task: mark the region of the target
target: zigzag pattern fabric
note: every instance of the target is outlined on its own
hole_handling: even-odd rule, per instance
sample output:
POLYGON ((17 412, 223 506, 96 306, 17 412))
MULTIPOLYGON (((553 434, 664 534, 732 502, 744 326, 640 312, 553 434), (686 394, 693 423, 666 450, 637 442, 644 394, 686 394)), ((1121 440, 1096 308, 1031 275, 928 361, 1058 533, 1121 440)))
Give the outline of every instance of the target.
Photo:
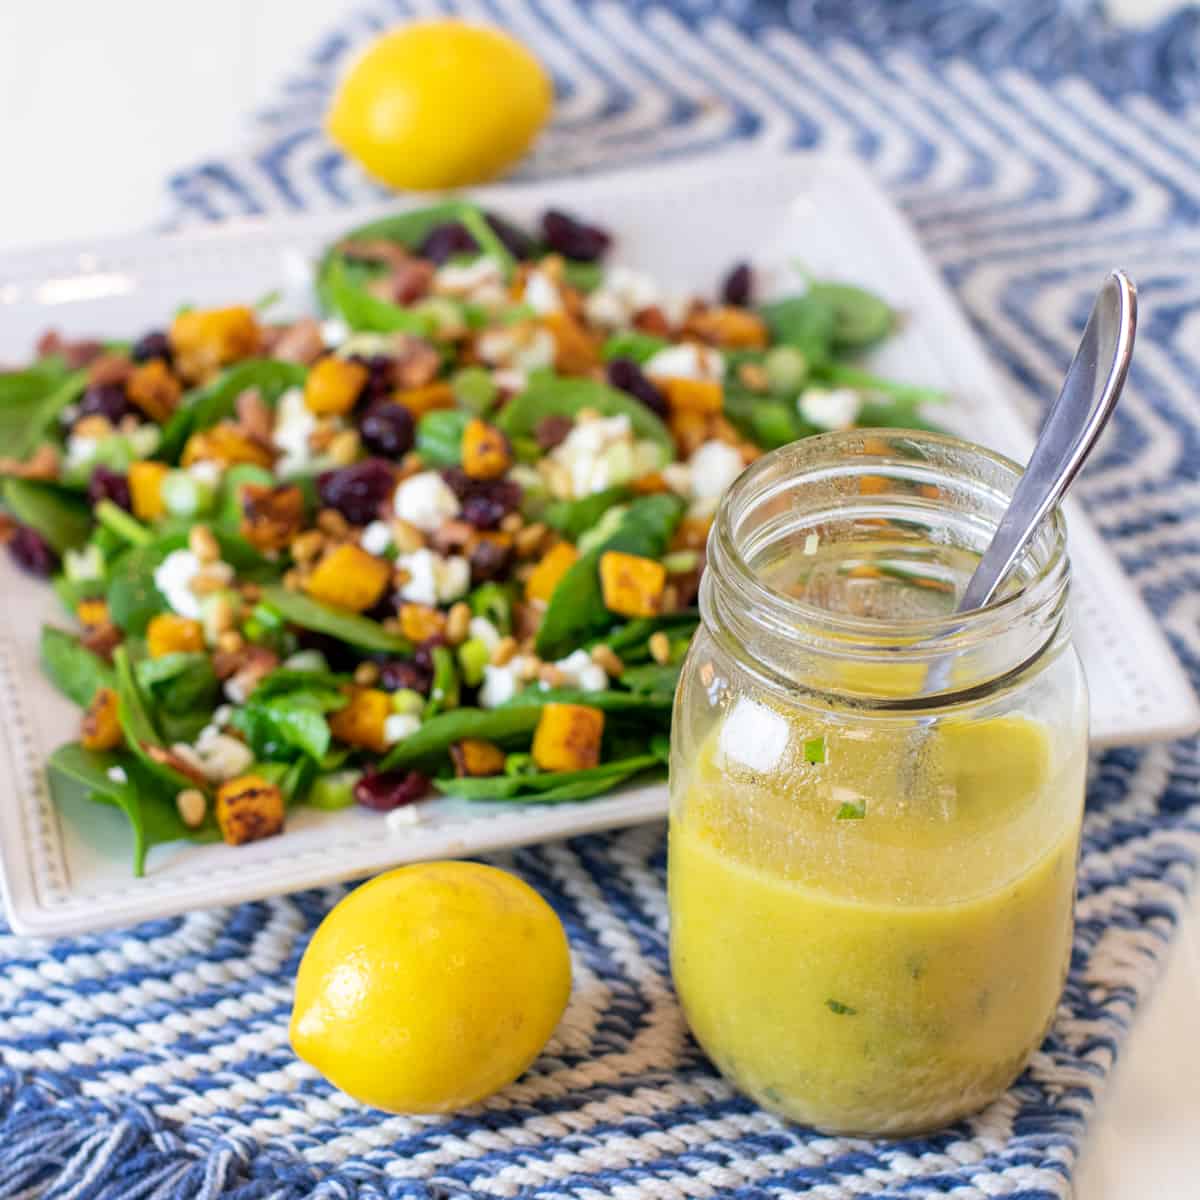
MULTIPOLYGON (((0 1197, 55 1200, 363 1200, 468 1196, 690 1200, 783 1197, 1065 1197, 1084 1128, 1138 1004, 1152 985, 1200 855, 1200 753, 1194 742, 1102 754, 1092 762, 1074 956, 1057 1023, 1030 1067, 1006 1096, 975 1118, 931 1137, 884 1143, 821 1136, 780 1122, 732 1092, 687 1037, 667 969, 664 837, 657 826, 501 856, 554 903, 570 933, 577 977, 568 1016, 544 1055, 519 1083, 481 1109, 445 1118, 388 1117, 353 1104, 293 1057, 285 1039, 292 976, 309 933, 343 892, 340 887, 48 944, 0 933, 0 1197)), ((1089 5, 1049 3, 965 4, 948 1, 622 4, 584 0, 432 0, 373 4, 328 37, 257 121, 253 143, 240 153, 181 172, 170 181, 172 224, 350 204, 380 195, 321 138, 318 117, 344 60, 375 31, 412 14, 452 11, 505 24, 534 46, 555 74, 561 97, 555 122, 526 173, 551 174, 703 152, 736 141, 839 149, 863 158, 911 219, 991 348, 1031 420, 1058 383, 1102 272, 1119 262, 1141 281, 1145 319, 1117 436, 1082 486, 1091 514, 1162 621, 1195 680, 1200 681, 1200 357, 1200 157, 1196 11, 1135 36, 1106 28, 1089 5)))

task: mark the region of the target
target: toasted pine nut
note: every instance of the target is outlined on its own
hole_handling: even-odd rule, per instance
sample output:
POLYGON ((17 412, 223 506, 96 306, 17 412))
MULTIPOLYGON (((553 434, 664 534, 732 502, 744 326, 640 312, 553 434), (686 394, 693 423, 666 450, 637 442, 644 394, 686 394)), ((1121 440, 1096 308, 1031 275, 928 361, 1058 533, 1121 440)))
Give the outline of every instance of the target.
POLYGON ((671 654, 670 640, 667 634, 661 630, 651 635, 648 643, 651 656, 655 662, 661 665, 665 665, 669 662, 671 654))
POLYGON ((514 539, 514 547, 519 558, 528 558, 537 555, 545 539, 547 532, 547 526, 539 522, 524 527, 517 532, 514 539))
POLYGON ((211 530, 205 525, 194 525, 189 532, 188 541, 189 549, 201 563, 211 563, 220 560, 220 547, 211 530))
POLYGON ((522 660, 518 674, 521 682, 529 682, 538 677, 544 665, 553 665, 551 664, 544 664, 533 654, 525 655, 522 660))
POLYGON ((340 466, 348 465, 357 459, 361 444, 358 431, 351 429, 338 432, 331 440, 327 448, 327 454, 334 463, 340 466))
POLYGON ((293 558, 299 563, 308 563, 315 559, 320 553, 324 545, 325 537, 321 531, 316 529, 310 529, 296 536, 292 541, 290 547, 293 558))
POLYGON ((459 601, 453 605, 449 611, 445 628, 445 635, 448 643, 453 646, 460 644, 467 639, 472 612, 469 605, 459 601))
POLYGON ((599 666, 611 677, 618 677, 624 672, 624 663, 620 658, 608 645, 599 644, 592 649, 590 657, 592 662, 599 666))
POLYGON ((377 663, 370 661, 364 661, 359 663, 354 672, 354 682, 361 686, 369 686, 377 682, 380 677, 380 669, 377 663))
POLYGON ((522 516, 519 512, 512 512, 505 515, 501 521, 499 527, 502 532, 514 534, 521 530, 524 524, 524 520, 522 516))
POLYGON ((335 509, 325 508, 318 513, 317 520, 317 525, 319 529, 331 537, 344 539, 349 534, 349 526, 342 514, 335 509))
POLYGON ((206 816, 207 802, 204 793, 196 788, 188 788, 180 791, 176 797, 176 806, 180 817, 189 828, 197 828, 202 824, 206 816))
POLYGON ((493 650, 491 656, 491 664, 497 666, 503 666, 508 664, 517 652, 517 640, 511 636, 506 636, 499 641, 493 650))
POLYGON ((401 518, 394 518, 389 523, 393 543, 398 553, 412 553, 424 546, 424 537, 420 530, 407 521, 401 518))

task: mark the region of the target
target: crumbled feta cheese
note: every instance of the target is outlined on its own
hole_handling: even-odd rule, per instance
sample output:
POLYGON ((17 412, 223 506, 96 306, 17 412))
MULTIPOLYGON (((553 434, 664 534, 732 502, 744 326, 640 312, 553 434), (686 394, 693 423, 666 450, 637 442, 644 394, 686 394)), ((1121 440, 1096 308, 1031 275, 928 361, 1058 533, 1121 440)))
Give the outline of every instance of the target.
POLYGON ((90 463, 96 456, 99 445, 99 439, 79 434, 72 434, 67 438, 66 447, 66 467, 76 467, 90 463))
POLYGON ((392 535, 389 525, 385 522, 377 520, 369 523, 363 530, 361 537, 361 547, 372 555, 382 556, 392 543, 392 535))
POLYGON ((388 745, 392 745, 408 737, 420 728, 421 720, 418 715, 403 713, 393 713, 385 718, 384 725, 384 740, 388 745))
POLYGON ((283 476, 300 473, 311 463, 314 457, 310 444, 310 436, 317 428, 317 417, 306 406, 302 389, 292 388, 283 393, 278 402, 275 425, 272 436, 273 443, 283 456, 276 465, 277 473, 283 476))
POLYGON ((572 497, 581 497, 596 493, 632 477, 634 440, 631 423, 626 414, 577 422, 564 440, 551 453, 550 458, 566 469, 570 479, 572 497), (619 446, 624 449, 614 454, 619 446))
POLYGON ((439 473, 435 471, 424 471, 405 480, 396 488, 393 499, 394 514, 426 533, 435 532, 446 521, 456 518, 462 510, 458 499, 439 473))
POLYGON ((535 269, 529 273, 525 283, 523 301, 536 313, 543 316, 561 311, 562 307, 561 295, 554 281, 543 271, 535 269))
POLYGON ((692 497, 692 472, 690 467, 687 463, 671 462, 662 467, 660 473, 668 488, 677 495, 686 499, 692 497))
POLYGON ((321 322, 320 329, 322 341, 326 348, 334 349, 350 338, 351 330, 347 323, 339 318, 330 318, 321 322))
POLYGON ((602 691, 608 688, 608 677, 602 667, 592 661, 586 650, 579 649, 553 664, 566 678, 566 686, 584 691, 602 691))
POLYGON ((222 781, 233 778, 245 771, 254 761, 254 754, 245 743, 236 738, 221 732, 212 724, 202 730, 195 744, 194 749, 206 778, 215 781, 222 781))
POLYGON ((128 444, 134 456, 139 459, 147 458, 157 450, 161 440, 161 429, 157 424, 145 423, 138 426, 126 435, 128 444))
POLYGON ((552 366, 556 355, 556 342, 550 331, 542 327, 521 325, 507 328, 487 330, 476 341, 476 350, 481 360, 492 367, 510 367, 526 372, 552 366))
POLYGON ((221 727, 229 723, 234 711, 233 706, 226 704, 222 704, 217 707, 212 716, 212 723, 217 726, 221 727))
POLYGON ((489 619, 477 616, 470 620, 468 628, 468 637, 483 643, 490 654, 498 644, 501 639, 499 631, 489 619))
POLYGON ((592 323, 612 328, 628 325, 639 311, 662 304, 663 299, 656 281, 648 275, 620 266, 613 266, 606 272, 601 285, 590 293, 585 302, 585 313, 592 323))
POLYGON ((725 369, 724 356, 717 351, 694 343, 682 343, 664 348, 652 356, 643 366, 643 372, 651 378, 679 378, 695 380, 720 382, 724 379, 725 369))
POLYGON ((113 766, 107 769, 106 774, 107 778, 115 783, 122 784, 128 782, 128 777, 126 771, 120 766, 113 766))
POLYGON ((744 465, 740 452, 733 446, 718 440, 710 440, 698 447, 689 461, 693 494, 699 498, 719 498, 742 472, 744 465))
POLYGON ((179 615, 194 620, 201 619, 201 599, 191 589, 192 581, 202 569, 202 565, 194 553, 186 549, 178 549, 169 553, 163 561, 154 571, 154 584, 172 610, 179 615))
POLYGON ((838 430, 850 428, 857 418, 861 407, 860 397, 854 390, 846 388, 832 389, 808 388, 801 394, 798 404, 801 416, 812 425, 828 430, 838 430))
POLYGON ((524 656, 518 655, 502 666, 487 664, 484 669, 484 678, 478 694, 478 704, 484 708, 494 708, 508 701, 523 688, 522 676, 526 670, 528 659, 524 656))
POLYGON ((516 368, 525 372, 537 370, 553 366, 557 353, 557 344, 553 335, 548 329, 538 327, 533 330, 523 343, 519 345, 513 355, 511 365, 516 368))
POLYGON ((221 466, 213 461, 202 460, 193 463, 187 468, 188 474, 200 484, 215 487, 221 482, 221 466))
POLYGON ((99 579, 103 578, 105 567, 104 557, 99 547, 91 543, 79 549, 66 548, 63 557, 63 566, 66 577, 73 582, 99 579))
POLYGON ((64 407, 59 414, 59 420, 62 425, 66 427, 72 426, 80 416, 80 407, 75 404, 71 404, 64 407))
POLYGON ((400 599, 430 606, 450 603, 459 598, 468 590, 470 582, 470 567, 468 561, 460 556, 443 557, 424 547, 409 554, 397 556, 396 566, 407 573, 408 578, 399 588, 400 599))
POLYGON ((389 832, 396 832, 410 828, 419 824, 424 820, 420 805, 414 804, 408 804, 393 809, 385 816, 385 825, 389 832))
POLYGON ((527 385, 528 379, 527 372, 518 368, 511 367, 507 368, 499 368, 493 371, 491 377, 496 388, 503 392, 517 394, 523 391, 527 385))
POLYGON ((468 263, 448 263, 437 269, 432 282, 432 290, 438 294, 459 297, 471 297, 478 288, 503 281, 503 267, 494 257, 483 255, 468 263))
POLYGON ((787 750, 790 738, 790 727, 787 719, 777 711, 757 701, 742 696, 737 702, 722 724, 718 740, 718 754, 735 764, 758 773, 768 773, 779 766, 787 750))

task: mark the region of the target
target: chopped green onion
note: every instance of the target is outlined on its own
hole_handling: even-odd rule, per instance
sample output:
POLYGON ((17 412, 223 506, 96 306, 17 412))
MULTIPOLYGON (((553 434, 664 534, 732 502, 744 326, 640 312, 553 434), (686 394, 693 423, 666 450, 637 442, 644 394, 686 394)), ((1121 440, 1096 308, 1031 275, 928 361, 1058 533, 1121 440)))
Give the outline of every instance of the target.
POLYGON ((464 642, 458 647, 457 656, 463 680, 469 686, 478 686, 483 680, 484 670, 490 659, 490 655, 487 644, 479 638, 473 638, 464 642))
POLYGON ((836 820, 860 820, 865 818, 865 806, 852 804, 847 802, 841 805, 836 815, 836 820))
POLYGON ((857 1009, 834 999, 827 999, 825 1002, 830 1011, 838 1015, 857 1015, 857 1009))
POLYGON ((94 514, 99 523, 126 542, 132 545, 144 545, 153 540, 153 534, 150 529, 112 501, 105 498, 95 505, 94 514))
POLYGON ((803 747, 805 761, 811 764, 823 764, 826 760, 826 748, 824 736, 806 740, 803 747))
POLYGON ((808 377, 809 365, 806 357, 802 351, 795 347, 787 345, 780 345, 768 352, 763 363, 767 375, 769 387, 772 393, 785 397, 796 396, 808 377))
POLYGON ((491 410, 497 400, 497 390, 488 370, 479 366, 468 366, 457 372, 451 382, 455 396, 459 403, 477 414, 483 415, 491 410))
POLYGON ((390 704, 392 711, 397 714, 418 715, 422 712, 425 702, 424 697, 414 689, 402 688, 391 694, 390 704))
POLYGON ((307 802, 318 809, 327 810, 336 810, 350 806, 354 801, 354 789, 361 776, 361 771, 348 769, 331 773, 317 778, 313 783, 307 795, 307 802))
POLYGON ((516 777, 538 774, 538 767, 529 753, 519 752, 506 755, 504 769, 505 776, 516 777))

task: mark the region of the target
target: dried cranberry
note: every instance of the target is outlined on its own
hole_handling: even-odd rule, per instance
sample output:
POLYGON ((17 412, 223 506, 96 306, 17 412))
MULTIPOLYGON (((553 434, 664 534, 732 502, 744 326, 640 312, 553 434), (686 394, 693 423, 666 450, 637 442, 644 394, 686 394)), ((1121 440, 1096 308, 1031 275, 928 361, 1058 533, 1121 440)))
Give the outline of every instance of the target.
POLYGON ((368 379, 360 394, 360 402, 369 407, 373 402, 384 399, 389 399, 396 386, 395 375, 395 360, 387 355, 373 355, 369 357, 354 355, 349 360, 368 369, 368 379))
POLYGON ((352 465, 320 474, 317 480, 318 495, 323 505, 335 509, 353 525, 364 525, 377 518, 382 504, 391 496, 395 480, 392 467, 381 458, 368 458, 352 465))
POLYGON ((505 516, 519 508, 523 495, 520 485, 513 481, 502 479, 489 480, 475 479, 469 476, 460 468, 449 468, 442 472, 444 479, 461 503, 461 519, 475 528, 483 530, 496 528, 505 516))
POLYGON ((155 359, 160 359, 168 363, 171 361, 172 355, 170 344, 167 336, 163 331, 155 330, 146 334, 135 342, 130 352, 130 356, 134 362, 143 363, 155 359))
POLYGON ((360 432, 363 443, 370 452, 393 458, 400 458, 412 449, 415 437, 414 422, 410 410, 403 405, 389 400, 381 400, 373 404, 362 417, 360 424, 360 432))
POLYGON ((26 572, 41 577, 50 577, 57 568, 58 560, 56 553, 37 531, 27 526, 18 526, 8 541, 9 553, 17 565, 26 572))
POLYGON ((631 394, 653 412, 664 419, 667 415, 667 406, 665 398, 660 390, 642 371, 640 367, 635 361, 625 358, 615 358, 608 363, 606 374, 608 383, 613 387, 631 394))
POLYGON ((387 812, 404 805, 410 804, 424 797, 430 791, 430 780, 418 771, 405 771, 397 769, 389 771, 369 771, 360 778, 354 789, 355 800, 361 805, 375 811, 387 812))
POLYGON ((478 252, 479 246, 468 230, 459 222, 449 222, 435 226, 426 236, 417 248, 417 255, 441 265, 457 255, 469 254, 478 252))
POLYGON ((583 223, 558 210, 549 210, 542 216, 542 229, 545 240, 550 248, 568 258, 583 261, 594 261, 603 255, 611 243, 611 235, 600 227, 583 223))
POLYGON ((427 695, 432 685, 432 664, 421 665, 415 659, 395 659, 386 661, 380 665, 379 685, 383 690, 391 692, 406 689, 427 695))
POLYGON ((477 584, 498 578, 505 574, 512 557, 512 547, 486 538, 480 538, 469 548, 468 555, 472 583, 477 584))
POLYGON ((539 447, 546 451, 553 449, 564 441, 573 428, 573 422, 570 417, 560 414, 551 414, 539 419, 535 427, 534 436, 539 447))
POLYGON ((752 270, 748 262, 740 262, 732 268, 722 284, 721 293, 721 300, 728 305, 745 306, 751 302, 754 280, 752 270))
POLYGON ((106 498, 127 511, 132 511, 131 493, 126 477, 103 466, 96 466, 93 470, 88 483, 87 494, 89 503, 94 506, 106 498))
POLYGON ((84 393, 79 406, 80 416, 96 415, 105 417, 111 424, 116 425, 122 417, 133 411, 122 384, 110 383, 91 385, 84 393))
POLYGON ((525 231, 493 213, 486 213, 485 219, 493 232, 513 257, 518 260, 527 260, 533 258, 537 251, 536 242, 525 231))

